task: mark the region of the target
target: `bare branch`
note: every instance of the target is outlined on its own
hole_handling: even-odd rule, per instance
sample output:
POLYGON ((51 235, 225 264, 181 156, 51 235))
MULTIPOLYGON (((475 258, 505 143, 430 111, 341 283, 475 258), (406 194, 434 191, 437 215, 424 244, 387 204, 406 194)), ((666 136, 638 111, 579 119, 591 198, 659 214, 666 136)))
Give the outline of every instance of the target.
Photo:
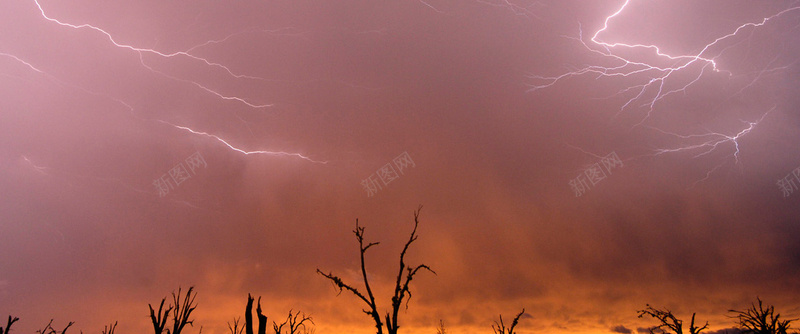
POLYGON ((117 321, 114 321, 116 322, 107 326, 104 326, 104 328, 102 332, 102 334, 114 334, 115 329, 117 326, 117 321))
POLYGON ((789 331, 792 322, 799 319, 790 319, 780 320, 780 314, 774 312, 774 306, 771 305, 764 308, 762 299, 757 298, 758 303, 758 307, 752 302, 751 307, 743 311, 731 310, 729 312, 735 313, 735 317, 739 319, 739 328, 746 334, 785 334, 789 331))
POLYGON ((173 330, 171 334, 180 334, 181 332, 187 324, 193 327, 193 320, 189 319, 190 315, 196 308, 195 300, 196 294, 192 295, 194 287, 190 287, 187 291, 182 303, 180 302, 181 296, 181 288, 179 287, 177 294, 173 291, 173 300, 175 306, 173 310, 173 330))
POLYGON ((61 334, 65 334, 68 328, 72 326, 75 323, 73 322, 69 322, 61 332, 61 334))
POLYGON ((358 219, 356 219, 356 227, 353 231, 359 244, 360 262, 363 282, 367 293, 366 296, 357 289, 343 282, 341 278, 330 273, 326 274, 317 268, 317 272, 333 282, 339 290, 340 294, 344 288, 349 291, 361 299, 370 308, 362 310, 372 318, 376 325, 378 334, 382 334, 383 325, 380 318, 374 296, 368 281, 365 263, 365 252, 371 247, 379 244, 379 242, 372 242, 364 246, 364 232, 365 228, 359 225, 358 219))
POLYGON ((162 299, 157 312, 154 311, 152 305, 148 304, 150 311, 150 316, 154 329, 155 334, 161 334, 164 332, 165 326, 169 313, 172 309, 172 306, 170 306, 165 310, 163 310, 164 305, 166 297, 162 299))
POLYGON ((343 282, 343 280, 337 276, 333 275, 332 273, 326 274, 321 271, 321 270, 317 269, 317 273, 318 273, 327 278, 331 280, 338 289, 340 294, 343 288, 351 292, 368 304, 371 302, 359 291, 357 289, 350 286, 343 282))
POLYGON ((311 317, 304 314, 303 313, 301 317, 301 311, 293 314, 293 310, 290 310, 287 319, 279 325, 273 321, 273 328, 276 334, 281 334, 284 326, 288 325, 288 334, 296 334, 301 333, 300 330, 303 329, 302 333, 308 333, 309 331, 305 323, 308 321, 313 324, 313 321, 311 317))
POLYGON ((244 326, 239 327, 239 323, 241 318, 236 316, 233 320, 233 324, 232 325, 229 321, 227 324, 231 334, 242 334, 244 330, 244 326))
POLYGON ((10 333, 10 329, 13 324, 19 320, 19 318, 17 317, 13 317, 9 315, 8 318, 7 324, 5 328, 5 329, 2 327, 0 327, 0 334, 6 334, 10 333))
POLYGON ((259 295, 257 306, 257 314, 259 326, 258 327, 258 334, 265 334, 266 332, 266 326, 267 318, 262 312, 260 300, 262 299, 259 295))
POLYGON ((253 328, 252 313, 252 307, 254 299, 248 292, 248 294, 246 307, 245 314, 245 324, 246 334, 254 334, 253 328))
POLYGON ((195 302, 196 293, 192 294, 194 287, 190 287, 181 302, 182 294, 180 286, 177 292, 172 292, 173 302, 164 310, 164 305, 166 297, 162 299, 157 312, 154 309, 152 305, 148 304, 150 312, 150 316, 153 326, 155 334, 161 334, 165 332, 172 334, 180 334, 186 324, 193 325, 193 320, 189 319, 191 313, 195 310, 197 306, 195 302), (166 327, 166 323, 171 313, 173 320, 172 332, 166 327))
MULTIPOLYGON (((667 332, 667 330, 675 334, 683 334, 682 321, 676 318, 669 309, 660 310, 654 308, 648 304, 646 309, 638 311, 638 317, 641 318, 645 315, 648 315, 659 320, 660 324, 657 326, 650 328, 650 334, 656 334, 658 331, 663 332, 667 332)), ((699 334, 700 332, 708 327, 708 322, 701 327, 695 327, 695 319, 696 313, 693 313, 689 329, 689 334, 699 334)))
MULTIPOLYGON (((414 213, 414 227, 400 254, 399 266, 395 284, 394 293, 391 298, 391 310, 385 314, 386 327, 389 334, 396 334, 399 327, 398 320, 399 310, 405 298, 407 309, 411 294, 409 286, 418 272, 423 269, 436 274, 429 266, 422 264, 412 267, 407 266, 404 259, 411 244, 418 238, 416 233, 419 223, 419 215, 422 205, 414 213)), ((356 226, 353 231, 359 244, 361 274, 366 294, 346 283, 339 277, 330 273, 326 274, 317 268, 317 272, 331 281, 338 290, 339 294, 344 290, 351 292, 365 303, 368 307, 362 311, 371 317, 375 323, 378 334, 383 334, 383 325, 368 278, 365 262, 365 253, 371 247, 379 244, 379 242, 370 242, 365 245, 364 238, 365 228, 359 225, 360 221, 356 220, 356 226)))
POLYGON ((407 294, 409 296, 406 300, 406 310, 408 307, 408 303, 411 297, 409 286, 414 277, 420 269, 424 269, 434 274, 436 274, 428 265, 421 264, 413 268, 407 266, 405 262, 405 256, 410 246, 418 237, 416 233, 419 223, 419 217, 422 205, 414 213, 414 227, 400 254, 398 274, 397 274, 394 294, 392 298, 392 309, 391 318, 388 311, 386 315, 387 331, 391 334, 397 333, 399 328, 398 319, 399 310, 407 294), (404 271, 407 271, 407 275, 403 276, 404 271))
POLYGON ((44 329, 36 331, 38 332, 36 333, 45 334, 65 334, 68 328, 72 326, 75 322, 69 322, 67 325, 60 333, 55 330, 52 326, 53 319, 51 319, 44 329))
POLYGON ((435 334, 446 334, 446 330, 442 319, 440 319, 440 321, 439 325, 436 330, 437 330, 437 333, 435 334))
POLYGON ((55 331, 56 330, 52 329, 52 325, 53 319, 51 319, 47 325, 41 330, 37 330, 37 333, 44 334, 48 334, 55 331))
POLYGON ((521 312, 515 316, 510 327, 506 327, 500 314, 499 318, 499 322, 495 320, 495 324, 492 327, 494 333, 499 334, 513 334, 515 328, 518 324, 521 317, 525 312, 524 307, 521 312))

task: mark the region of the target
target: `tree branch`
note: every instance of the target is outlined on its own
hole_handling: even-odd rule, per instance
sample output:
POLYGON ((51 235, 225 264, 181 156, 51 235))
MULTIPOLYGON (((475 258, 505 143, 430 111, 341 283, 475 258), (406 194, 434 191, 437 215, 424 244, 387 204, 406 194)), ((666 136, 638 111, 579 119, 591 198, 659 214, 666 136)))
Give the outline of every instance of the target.
POLYGON ((13 317, 9 315, 8 318, 7 324, 5 328, 5 331, 3 327, 0 327, 0 334, 6 334, 10 333, 10 329, 13 324, 19 320, 19 318, 17 317, 13 317))

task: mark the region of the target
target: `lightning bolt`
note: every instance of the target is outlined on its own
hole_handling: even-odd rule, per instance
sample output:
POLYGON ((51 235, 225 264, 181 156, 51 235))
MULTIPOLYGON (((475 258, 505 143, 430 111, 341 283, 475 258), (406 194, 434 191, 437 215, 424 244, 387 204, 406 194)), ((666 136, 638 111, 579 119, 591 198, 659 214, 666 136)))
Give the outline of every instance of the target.
POLYGON ((16 56, 11 54, 5 53, 0 52, 0 55, 11 58, 17 61, 18 62, 23 64, 32 70, 42 74, 46 74, 43 71, 35 67, 31 64, 16 56))
POLYGON ((238 101, 252 108, 263 108, 267 107, 274 106, 274 104, 264 104, 260 105, 254 104, 242 98, 234 96, 228 96, 224 95, 201 84, 195 81, 184 79, 169 75, 161 71, 156 70, 149 66, 145 64, 144 59, 140 53, 140 63, 146 68, 151 71, 159 74, 170 79, 187 83, 192 84, 201 89, 224 100, 233 100, 238 101))
MULTIPOLYGON (((79 30, 84 29, 93 31, 102 35, 116 47, 129 50, 137 53, 142 66, 152 72, 172 80, 190 84, 224 101, 235 101, 255 109, 259 109, 274 106, 274 104, 262 104, 254 103, 240 97, 223 94, 199 82, 174 76, 158 70, 147 64, 144 57, 145 53, 163 58, 172 58, 181 57, 201 62, 207 66, 223 70, 229 76, 236 79, 245 79, 269 81, 265 78, 237 73, 227 66, 193 54, 193 51, 215 44, 223 43, 239 35, 254 32, 268 33, 284 35, 294 35, 303 34, 297 32, 292 28, 283 28, 271 30, 253 28, 231 34, 220 39, 213 39, 196 45, 184 51, 168 53, 151 48, 143 48, 120 42, 110 33, 99 27, 87 23, 81 24, 68 23, 48 15, 38 0, 34 0, 40 14, 45 20, 61 26, 79 30)), ((247 155, 254 154, 260 154, 278 156, 290 156, 316 163, 324 164, 328 161, 317 161, 299 153, 294 153, 279 151, 248 151, 237 148, 221 137, 200 131, 196 131, 184 126, 175 125, 161 120, 154 120, 163 123, 168 124, 173 127, 193 134, 212 138, 224 144, 230 149, 247 155)), ((45 73, 29 63, 13 55, 2 53, 1 55, 12 58, 38 72, 45 73)), ((130 111, 134 109, 131 105, 119 99, 106 96, 122 104, 130 111)), ((98 94, 82 88, 81 89, 96 95, 98 94)))
POLYGON ((240 78, 263 79, 258 77, 243 75, 234 73, 231 69, 226 66, 192 54, 186 51, 181 51, 170 53, 166 53, 149 48, 143 48, 121 43, 115 40, 113 36, 108 32, 96 26, 89 24, 72 24, 64 22, 52 17, 48 16, 38 0, 34 1, 42 17, 49 21, 65 27, 76 29, 87 29, 102 33, 115 47, 126 49, 137 52, 139 54, 142 65, 148 69, 172 79, 189 82, 205 91, 213 94, 225 100, 235 100, 243 103, 253 108, 261 108, 271 106, 269 105, 259 105, 253 104, 241 98, 226 96, 194 81, 176 78, 155 70, 151 67, 146 65, 143 60, 142 55, 146 53, 156 55, 164 58, 185 57, 202 62, 209 66, 218 68, 223 70, 231 76, 235 78, 240 78))
POLYGON ((626 0, 617 11, 605 18, 603 27, 595 32, 589 41, 597 48, 592 47, 582 39, 582 30, 577 38, 588 51, 619 62, 619 65, 609 67, 597 65, 588 66, 556 76, 548 76, 531 75, 531 79, 537 79, 543 83, 532 85, 528 91, 530 92, 550 87, 567 78, 592 73, 600 77, 628 77, 638 74, 651 74, 646 83, 628 87, 619 93, 638 90, 637 94, 622 106, 622 110, 635 101, 643 98, 647 89, 657 86, 657 91, 646 104, 650 106, 651 112, 656 102, 670 94, 685 90, 699 79, 709 66, 714 72, 720 72, 716 59, 728 48, 723 49, 718 55, 713 57, 706 55, 709 50, 723 41, 735 36, 743 29, 750 27, 759 27, 764 25, 769 21, 793 11, 800 11, 800 6, 788 8, 764 19, 760 22, 751 22, 740 25, 732 32, 717 38, 703 47, 696 55, 671 55, 663 52, 657 45, 629 44, 618 42, 611 43, 599 41, 599 35, 608 29, 610 21, 624 10, 632 0, 626 0), (636 49, 650 50, 662 60, 666 60, 679 63, 672 66, 660 66, 647 62, 633 60, 611 51, 615 48, 636 49), (663 90, 665 81, 676 73, 688 68, 694 64, 701 64, 701 68, 692 81, 678 89, 667 91, 663 90))
MULTIPOLYGON (((185 51, 187 54, 193 50, 204 47, 210 45, 223 43, 232 38, 244 34, 257 32, 277 35, 294 36, 300 36, 306 33, 302 32, 295 32, 295 28, 289 27, 283 27, 285 28, 271 29, 266 29, 252 28, 230 34, 223 38, 215 40, 209 40, 203 43, 194 46, 190 48, 185 51)), ((260 77, 246 76, 239 76, 241 77, 254 79, 265 80, 265 79, 260 77)), ((232 76, 238 76, 230 72, 229 72, 232 76)))
POLYGON ((440 10, 435 7, 429 3, 423 0, 418 0, 420 3, 429 8, 440 14, 446 15, 450 15, 447 12, 440 10))
POLYGON ((701 151, 695 155, 695 158, 706 155, 712 152, 719 146, 726 143, 732 143, 735 151, 732 155, 735 159, 736 163, 739 163, 739 155, 740 151, 739 146, 738 139, 752 131, 769 113, 775 110, 778 107, 776 106, 764 113, 757 121, 741 121, 748 124, 745 128, 734 135, 727 135, 722 133, 710 131, 706 133, 701 134, 683 135, 662 130, 655 127, 649 127, 661 133, 683 139, 692 140, 701 139, 701 143, 670 149, 658 149, 654 155, 687 151, 701 151))
POLYGON ((26 156, 21 156, 22 159, 31 167, 37 172, 43 175, 49 176, 49 174, 45 171, 49 168, 45 167, 42 167, 37 165, 26 156))
POLYGON ((540 19, 541 17, 534 13, 531 9, 531 7, 538 6, 545 6, 538 1, 532 3, 526 6, 520 5, 512 2, 508 0, 498 0, 497 2, 493 2, 484 0, 476 0, 476 2, 486 5, 496 7, 505 8, 512 12, 515 16, 524 16, 530 19, 540 19))
POLYGON ((248 155, 257 154, 279 156, 288 156, 295 157, 312 162, 322 164, 327 164, 327 161, 320 161, 314 160, 304 155, 298 153, 294 153, 278 151, 270 151, 262 150, 252 151, 248 151, 235 147, 229 143, 225 140, 215 135, 200 131, 197 131, 187 127, 175 125, 164 121, 159 121, 165 124, 169 125, 175 128, 183 130, 191 133, 208 137, 216 140, 222 143, 230 149, 243 154, 248 155))
MULTIPOLYGON (((724 46, 748 28, 756 29, 782 16, 800 12, 800 6, 789 7, 757 21, 744 23, 729 32, 711 40, 695 53, 677 55, 666 52, 660 46, 653 44, 633 44, 616 41, 607 41, 608 30, 613 21, 625 11, 633 0, 625 0, 619 8, 604 19, 602 27, 593 33, 587 41, 583 36, 583 30, 580 26, 578 38, 568 37, 578 41, 590 54, 594 54, 610 61, 611 65, 598 65, 592 64, 554 76, 529 75, 534 83, 529 85, 528 93, 551 87, 569 78, 590 75, 597 79, 617 77, 638 82, 622 89, 612 96, 630 96, 621 106, 614 118, 627 109, 634 107, 645 108, 644 116, 633 127, 641 126, 650 119, 658 104, 670 95, 684 93, 708 73, 724 73, 731 77, 733 73, 722 68, 718 61, 726 51, 743 41, 724 46), (648 55, 642 58, 627 56, 633 51, 648 55)), ((739 140, 750 132, 771 112, 777 108, 773 108, 763 113, 757 121, 742 121, 743 127, 733 135, 715 131, 688 135, 665 131, 653 126, 646 127, 682 141, 689 141, 694 143, 675 148, 656 149, 654 155, 689 151, 696 152, 695 157, 704 156, 730 143, 734 152, 730 155, 738 165, 740 156, 739 140)), ((749 88, 765 74, 778 71, 789 66, 773 66, 777 56, 747 84, 730 97, 737 95, 749 88)), ((706 178, 721 166, 719 165, 707 174, 706 178)))

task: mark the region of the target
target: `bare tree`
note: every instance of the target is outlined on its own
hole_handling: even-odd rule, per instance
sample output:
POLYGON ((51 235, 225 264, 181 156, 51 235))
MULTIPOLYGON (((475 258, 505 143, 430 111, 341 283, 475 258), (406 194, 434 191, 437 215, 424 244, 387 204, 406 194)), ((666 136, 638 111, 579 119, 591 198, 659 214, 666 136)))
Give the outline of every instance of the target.
POLYGON ((265 316, 262 312, 261 306, 260 302, 261 298, 259 295, 256 311, 259 325, 258 334, 266 334, 267 320, 267 316, 265 316))
POLYGON ((72 326, 75 322, 69 322, 65 328, 59 332, 55 330, 52 326, 53 319, 51 319, 44 329, 36 331, 38 332, 36 333, 45 334, 65 334, 68 328, 72 326))
MULTIPOLYGON (((245 313, 245 330, 246 334, 253 334, 252 307, 254 299, 249 293, 245 313)), ((267 317, 262 313, 260 301, 262 297, 259 296, 257 305, 258 329, 258 334, 266 334, 266 327, 267 317)))
MULTIPOLYGON (((399 328, 398 319, 399 310, 407 294, 406 305, 406 309, 408 306, 408 301, 411 297, 409 286, 415 275, 422 269, 435 273, 431 268, 424 264, 413 266, 407 266, 404 258, 409 247, 417 238, 416 232, 419 222, 419 213, 422 207, 420 206, 414 213, 414 228, 400 255, 400 263, 395 285, 394 294, 391 299, 391 311, 386 313, 385 317, 386 323, 386 327, 388 334, 396 334, 399 328)), ((371 242, 364 245, 364 232, 365 228, 360 226, 356 218, 356 227, 354 233, 359 244, 361 271, 366 295, 352 285, 345 283, 341 278, 330 273, 325 273, 318 269, 317 272, 321 275, 329 279, 338 289, 340 294, 343 290, 348 290, 364 302, 369 308, 362 310, 374 320, 378 334, 383 334, 383 325, 374 296, 367 277, 367 272, 365 266, 365 253, 371 247, 379 244, 379 242, 371 242)))
POLYGON ((0 334, 8 334, 12 325, 20 319, 17 317, 13 317, 9 315, 8 318, 7 324, 5 328, 5 329, 2 327, 0 327, 0 334))
MULTIPOLYGON (((284 326, 288 330, 288 334, 296 334, 300 333, 304 334, 313 333, 313 329, 307 328, 306 322, 314 323, 312 318, 300 312, 295 313, 290 309, 289 315, 285 321, 279 324, 273 321, 273 329, 276 334, 281 334, 284 330, 284 326)), ((252 310, 254 299, 249 293, 245 311, 245 323, 242 328, 238 328, 238 319, 234 319, 234 326, 228 324, 229 328, 233 334, 240 334, 243 332, 246 334, 253 334, 253 323, 252 310)), ((260 300, 259 296, 256 309, 258 320, 258 325, 257 334, 266 334, 267 318, 262 312, 260 300)))
POLYGON ((303 313, 301 317, 301 312, 293 313, 291 309, 287 318, 284 322, 279 325, 273 321, 273 327, 275 334, 283 334, 284 326, 288 325, 286 334, 305 334, 310 333, 305 323, 307 321, 314 324, 312 318, 304 314, 303 313), (302 332, 300 331, 302 328, 302 332))
POLYGON ((240 317, 236 317, 233 321, 233 325, 232 326, 230 322, 228 322, 228 327, 231 333, 232 334, 242 334, 244 331, 244 326, 239 326, 240 317))
POLYGON ((165 332, 168 334, 180 334, 187 324, 193 327, 193 320, 189 320, 191 313, 195 310, 197 306, 195 302, 196 292, 193 294, 194 287, 190 287, 181 301, 182 295, 181 288, 178 289, 177 293, 173 291, 172 295, 173 299, 172 303, 164 310, 164 304, 167 297, 163 297, 157 312, 153 309, 152 305, 148 304, 150 312, 150 316, 154 329, 155 334, 161 334, 165 332), (172 314, 173 324, 172 331, 166 327, 166 323, 172 314))
POLYGON ((739 321, 739 326, 743 333, 748 334, 787 334, 792 322, 798 319, 790 319, 780 320, 780 314, 774 312, 774 306, 770 305, 765 308, 761 299, 757 297, 758 307, 752 302, 751 307, 743 311, 730 310, 739 321))
POLYGON ((514 334, 514 330, 518 323, 520 318, 525 312, 524 307, 521 312, 515 316, 510 327, 506 327, 500 314, 499 318, 499 322, 495 321, 495 324, 491 326, 495 334, 514 334))
POLYGON ((166 297, 162 299, 157 312, 154 311, 152 305, 148 304, 150 312, 150 316, 154 329, 154 334, 162 334, 165 330, 166 322, 168 319, 169 313, 173 306, 168 306, 167 310, 163 310, 164 305, 166 297))
POLYGON ((442 319, 440 319, 439 324, 440 325, 436 328, 437 334, 446 334, 446 330, 442 319))
POLYGON ((248 292, 248 298, 246 306, 245 315, 245 324, 246 334, 254 334, 253 330, 252 313, 252 307, 254 299, 252 297, 248 292))
POLYGON ((117 325, 117 324, 116 320, 115 323, 112 324, 107 326, 104 326, 104 328, 102 332, 102 334, 114 334, 115 329, 117 325))
MULTIPOLYGON (((666 333, 669 331, 675 334, 683 334, 682 321, 676 318, 669 309, 660 310, 654 308, 648 304, 646 309, 638 311, 638 317, 641 318, 645 315, 648 315, 659 320, 660 321, 660 325, 650 328, 650 334, 656 334, 657 332, 666 333)), ((693 313, 692 316, 689 330, 689 334, 697 334, 708 327, 708 322, 701 327, 695 327, 695 317, 696 313, 693 313)))

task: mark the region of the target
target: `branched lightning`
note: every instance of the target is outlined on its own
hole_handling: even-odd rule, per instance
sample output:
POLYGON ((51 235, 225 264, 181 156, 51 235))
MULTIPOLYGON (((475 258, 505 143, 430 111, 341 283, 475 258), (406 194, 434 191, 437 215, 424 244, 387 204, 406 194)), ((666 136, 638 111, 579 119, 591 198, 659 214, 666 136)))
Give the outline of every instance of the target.
POLYGON ((622 110, 635 101, 643 99, 648 89, 657 89, 656 93, 645 101, 651 112, 657 102, 668 95, 685 90, 699 79, 709 66, 713 71, 720 72, 716 59, 726 48, 714 57, 707 55, 709 50, 723 41, 737 35, 741 30, 750 27, 759 27, 771 20, 793 11, 800 11, 800 6, 788 8, 763 19, 759 22, 751 22, 740 25, 732 32, 717 38, 703 47, 698 53, 690 55, 671 55, 664 52, 657 45, 629 44, 618 42, 609 43, 599 40, 599 35, 608 29, 610 21, 624 11, 627 6, 632 0, 627 0, 617 11, 605 18, 603 27, 595 32, 589 41, 595 46, 594 48, 583 40, 581 31, 578 39, 586 49, 593 53, 618 61, 620 65, 612 66, 591 65, 556 76, 542 76, 534 75, 530 77, 539 80, 541 84, 532 85, 528 92, 550 87, 562 80, 571 77, 592 73, 600 77, 612 77, 616 76, 627 77, 639 74, 645 74, 649 76, 646 82, 623 89, 620 93, 631 91, 637 92, 635 96, 630 99, 623 105, 622 110), (659 66, 649 62, 633 60, 611 51, 616 48, 652 50, 654 54, 662 60, 668 60, 677 64, 670 66, 659 66), (665 82, 676 73, 683 71, 696 63, 700 65, 700 70, 694 75, 694 79, 687 84, 677 89, 664 91, 665 82))
POLYGON ((763 114, 757 121, 741 121, 748 126, 734 135, 727 135, 719 132, 711 131, 702 134, 684 135, 679 134, 662 130, 654 127, 649 127, 664 134, 687 140, 701 140, 699 143, 671 149, 658 149, 654 155, 658 155, 666 153, 672 153, 686 151, 701 151, 694 156, 698 157, 709 154, 722 144, 729 143, 733 144, 735 151, 732 155, 739 164, 739 154, 740 152, 738 139, 752 131, 768 114, 776 109, 776 106, 763 114))
POLYGON ((233 150, 246 155, 257 154, 279 156, 288 156, 300 158, 311 162, 323 164, 327 164, 327 161, 320 161, 314 160, 304 155, 298 153, 294 153, 279 151, 270 151, 262 150, 252 151, 248 151, 235 147, 223 139, 215 135, 200 131, 197 131, 187 127, 175 125, 164 121, 159 121, 165 124, 169 125, 175 128, 179 129, 195 134, 204 136, 215 139, 223 144, 229 148, 233 150))
POLYGON ((233 100, 238 101, 250 107, 255 108, 261 108, 270 107, 274 104, 264 104, 260 105, 254 104, 242 98, 234 96, 228 96, 224 95, 205 86, 195 81, 184 79, 179 78, 165 73, 157 70, 145 64, 144 60, 139 53, 140 58, 140 62, 144 67, 153 72, 161 75, 170 79, 187 83, 194 85, 199 88, 211 94, 216 96, 221 99, 226 100, 233 100))
MULTIPOLYGON (((258 77, 243 75, 234 73, 231 69, 226 66, 192 54, 186 51, 181 51, 170 53, 165 53, 154 49, 137 47, 116 41, 112 35, 106 31, 96 26, 89 24, 81 24, 77 25, 63 22, 47 15, 38 0, 34 0, 42 17, 49 21, 59 25, 76 29, 89 29, 101 33, 116 47, 126 49, 137 52, 141 58, 144 53, 156 55, 165 58, 172 58, 181 56, 202 62, 209 66, 219 68, 225 71, 231 76, 235 78, 263 79, 258 77)), ((254 108, 260 108, 269 106, 271 105, 259 105, 253 104, 241 98, 235 97, 228 97, 205 86, 193 81, 183 79, 179 79, 180 80, 192 83, 198 87, 221 98, 228 100, 236 100, 254 108)), ((163 72, 155 71, 150 67, 144 64, 143 59, 141 64, 150 70, 173 79, 178 79, 164 74, 163 72)))
MULTIPOLYGON (((226 42, 235 36, 250 32, 257 32, 287 35, 296 35, 301 33, 295 32, 293 28, 285 28, 273 30, 257 29, 250 29, 231 34, 220 39, 213 39, 196 45, 184 51, 168 53, 151 48, 143 48, 119 42, 112 34, 101 28, 87 23, 81 24, 75 24, 64 22, 48 15, 38 0, 34 0, 39 12, 44 19, 61 26, 76 29, 87 29, 101 34, 116 47, 129 50, 137 53, 142 66, 152 72, 160 75, 169 79, 191 84, 202 90, 223 100, 238 102, 252 108, 259 109, 273 106, 273 104, 257 104, 240 97, 223 94, 196 81, 180 78, 160 71, 147 64, 144 57, 145 53, 163 58, 172 58, 181 57, 200 62, 211 67, 223 70, 228 76, 238 79, 247 79, 269 81, 265 78, 237 73, 224 65, 196 55, 194 51, 207 46, 226 42)), ((195 134, 216 139, 230 149, 247 155, 258 154, 295 157, 316 163, 326 164, 328 161, 317 161, 299 153, 294 153, 279 151, 248 151, 237 148, 218 136, 159 120, 155 120, 169 125, 175 128, 195 134)), ((0 55, 12 58, 26 65, 31 69, 40 73, 47 74, 27 62, 11 54, 0 53, 0 55)), ((131 110, 135 109, 129 104, 115 98, 111 98, 131 110)))
MULTIPOLYGON (((654 44, 632 44, 616 41, 607 41, 607 31, 613 20, 624 12, 632 0, 626 0, 619 8, 604 19, 602 28, 594 32, 588 40, 584 40, 582 27, 576 40, 591 53, 609 60, 613 65, 589 65, 554 76, 530 75, 534 83, 530 85, 529 92, 535 91, 551 87, 569 78, 593 74, 597 79, 615 77, 636 82, 620 90, 612 96, 622 95, 630 97, 621 106, 617 116, 625 110, 632 107, 645 107, 645 114, 635 126, 641 126, 649 119, 659 103, 669 96, 678 93, 685 93, 707 73, 725 73, 730 77, 733 73, 722 68, 718 61, 724 52, 742 42, 740 41, 727 46, 722 43, 742 34, 748 28, 756 29, 779 17, 800 11, 800 6, 789 7, 757 21, 741 24, 730 32, 715 38, 700 48, 698 52, 680 55, 671 54, 654 44), (629 57, 624 51, 641 51, 651 56, 644 59, 629 57)), ((665 131, 652 126, 647 127, 680 140, 693 142, 682 147, 658 149, 654 155, 687 151, 695 152, 695 157, 707 155, 725 144, 732 144, 732 155, 736 164, 740 163, 739 139, 748 134, 776 107, 775 106, 755 121, 743 121, 744 127, 733 135, 711 130, 705 133, 688 135, 665 131)), ((777 56, 762 70, 755 74, 755 78, 733 95, 738 95, 750 87, 766 73, 787 69, 787 66, 773 66, 777 56)), ((717 165, 709 174, 719 168, 717 165)))

